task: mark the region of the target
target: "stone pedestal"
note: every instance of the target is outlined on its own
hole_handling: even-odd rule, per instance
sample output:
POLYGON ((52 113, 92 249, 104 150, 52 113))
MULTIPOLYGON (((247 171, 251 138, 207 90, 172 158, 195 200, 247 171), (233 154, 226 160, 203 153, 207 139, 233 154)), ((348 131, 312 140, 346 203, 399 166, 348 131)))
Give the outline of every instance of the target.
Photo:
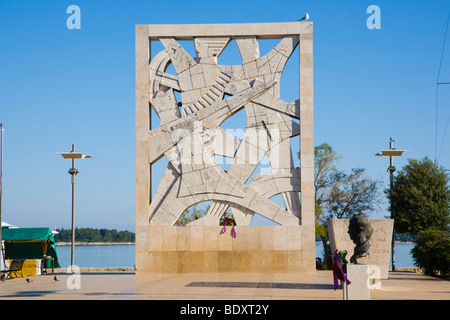
MULTIPOLYGON (((369 241, 370 243, 369 256, 358 259, 358 263, 370 265, 378 266, 379 270, 379 275, 381 279, 387 279, 388 277, 389 264, 391 253, 391 248, 393 229, 393 219, 369 219, 370 222, 373 229, 373 233, 369 241)), ((327 222, 331 252, 334 253, 336 249, 339 250, 348 250, 347 260, 349 261, 354 251, 355 246, 348 233, 349 219, 330 219, 327 222)))
POLYGON ((148 227, 146 238, 137 238, 136 245, 136 268, 138 272, 163 273, 227 273, 231 272, 248 273, 302 273, 315 272, 314 228, 307 228, 303 226, 237 226, 235 238, 231 227, 227 227, 226 232, 222 233, 224 227, 216 226, 187 226, 183 227, 148 227))
POLYGON ((369 272, 369 265, 357 264, 347 264, 347 277, 351 283, 350 285, 344 285, 344 300, 370 300, 369 272))

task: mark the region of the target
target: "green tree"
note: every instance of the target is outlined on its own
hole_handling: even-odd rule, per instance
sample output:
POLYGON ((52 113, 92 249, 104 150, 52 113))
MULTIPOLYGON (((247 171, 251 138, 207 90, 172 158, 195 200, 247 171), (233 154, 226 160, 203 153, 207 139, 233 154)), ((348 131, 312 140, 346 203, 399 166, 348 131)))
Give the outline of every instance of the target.
POLYGON ((425 274, 432 276, 450 277, 450 238, 447 232, 435 228, 431 228, 424 231, 421 231, 417 237, 415 246, 411 251, 415 264, 423 269, 425 274))
POLYGON ((332 175, 333 184, 327 198, 324 202, 327 206, 327 219, 334 218, 340 219, 345 218, 349 218, 355 215, 360 215, 365 216, 375 208, 378 204, 378 199, 379 193, 378 189, 379 183, 367 177, 364 169, 358 168, 353 168, 350 174, 339 172, 332 175))
MULTIPOLYGON (((185 226, 189 223, 202 217, 205 216, 208 211, 209 211, 210 205, 203 209, 198 209, 197 205, 195 205, 185 210, 174 225, 175 226, 185 226)), ((223 219, 228 219, 234 221, 234 219, 230 206, 224 213, 221 218, 220 220, 220 224, 223 225, 223 219)))
MULTIPOLYGON (((127 231, 118 231, 115 229, 111 230, 107 229, 87 228, 76 228, 75 233, 75 241, 84 242, 135 242, 135 234, 131 232, 127 231)), ((54 235, 55 242, 71 242, 72 237, 72 233, 71 229, 57 229, 58 233, 54 235)))
POLYGON ((335 219, 348 218, 357 214, 365 216, 379 205, 379 181, 375 181, 366 176, 366 169, 358 168, 353 168, 349 174, 342 172, 335 167, 335 163, 341 158, 326 142, 315 147, 315 177, 314 181, 315 187, 315 198, 316 208, 321 208, 316 211, 316 219, 323 224, 329 219, 335 219))
POLYGON ((204 216, 208 210, 209 206, 204 210, 198 209, 197 205, 195 205, 190 208, 186 209, 181 215, 177 221, 174 225, 175 226, 184 226, 188 224, 188 223, 198 219, 204 216))
POLYGON ((448 186, 449 178, 444 168, 437 165, 427 157, 420 160, 410 159, 407 165, 395 176, 392 190, 388 189, 385 192, 390 200, 393 219, 395 220, 394 229, 396 233, 404 233, 416 235, 420 232, 433 227, 442 230, 448 230, 449 216, 450 192, 448 186))
MULTIPOLYGON (((331 146, 326 143, 322 144, 314 148, 314 155, 315 169, 314 176, 315 198, 315 202, 316 206, 322 208, 322 205, 327 201, 329 192, 333 184, 332 177, 339 172, 336 168, 335 165, 336 162, 342 158, 334 151, 331 146)), ((323 214, 323 210, 316 210, 316 213, 323 214)))

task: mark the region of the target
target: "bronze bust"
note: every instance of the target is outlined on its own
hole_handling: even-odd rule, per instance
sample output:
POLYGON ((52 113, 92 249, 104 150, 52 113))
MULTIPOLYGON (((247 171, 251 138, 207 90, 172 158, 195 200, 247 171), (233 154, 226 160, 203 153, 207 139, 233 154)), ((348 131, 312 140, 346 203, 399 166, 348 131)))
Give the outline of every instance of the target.
POLYGON ((373 232, 369 219, 359 215, 356 215, 350 219, 348 231, 350 237, 355 244, 354 253, 350 259, 350 263, 357 264, 357 259, 367 256, 369 253, 370 244, 369 240, 373 232))

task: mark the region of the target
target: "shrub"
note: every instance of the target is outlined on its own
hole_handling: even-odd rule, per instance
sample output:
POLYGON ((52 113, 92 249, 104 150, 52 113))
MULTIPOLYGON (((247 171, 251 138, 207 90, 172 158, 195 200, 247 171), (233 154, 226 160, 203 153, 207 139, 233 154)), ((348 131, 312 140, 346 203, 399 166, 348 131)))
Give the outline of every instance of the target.
POLYGON ((416 266, 423 268, 425 274, 432 276, 439 276, 446 277, 450 276, 450 237, 447 232, 433 228, 420 232, 415 242, 415 246, 411 251, 416 266))

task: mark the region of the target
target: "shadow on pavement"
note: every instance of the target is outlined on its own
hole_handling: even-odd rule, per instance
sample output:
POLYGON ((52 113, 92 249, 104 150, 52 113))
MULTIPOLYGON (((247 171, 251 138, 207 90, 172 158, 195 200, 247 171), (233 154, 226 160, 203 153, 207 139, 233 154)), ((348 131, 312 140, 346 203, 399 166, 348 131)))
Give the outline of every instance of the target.
POLYGON ((334 286, 330 284, 317 284, 295 283, 284 283, 262 282, 192 282, 188 284, 187 283, 186 287, 219 287, 242 288, 261 288, 284 289, 334 289, 334 286))

